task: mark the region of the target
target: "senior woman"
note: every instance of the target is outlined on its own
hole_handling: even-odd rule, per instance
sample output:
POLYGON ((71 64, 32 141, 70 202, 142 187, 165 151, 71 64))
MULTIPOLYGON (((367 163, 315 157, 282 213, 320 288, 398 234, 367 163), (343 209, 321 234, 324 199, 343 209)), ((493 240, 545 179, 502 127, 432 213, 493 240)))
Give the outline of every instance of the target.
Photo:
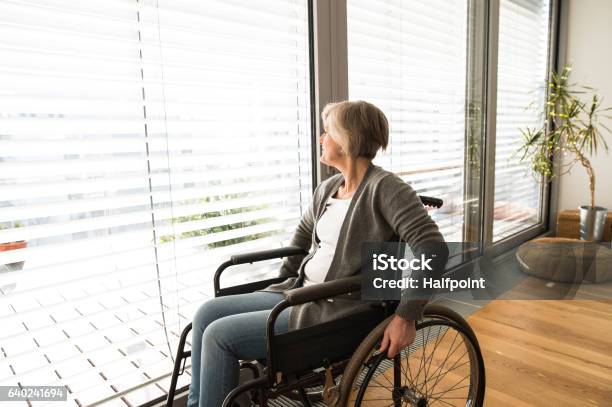
MULTIPOLYGON (((361 267, 361 243, 371 241, 384 242, 399 238, 408 243, 413 250, 423 243, 444 241, 434 221, 430 218, 413 189, 395 175, 371 164, 378 150, 387 148, 389 134, 387 119, 380 109, 369 103, 361 101, 351 102, 346 101, 327 105, 322 114, 325 132, 320 136, 321 162, 337 169, 340 173, 323 182, 316 188, 311 204, 300 221, 291 243, 310 252, 305 256, 295 256, 285 259, 281 268, 281 275, 289 276, 286 281, 259 292, 216 298, 204 303, 197 312, 193 321, 192 358, 192 379, 188 401, 188 406, 219 407, 230 390, 238 385, 240 359, 266 359, 266 321, 271 309, 283 299, 283 292, 289 289, 317 284, 335 279, 359 275, 361 267)), ((401 300, 394 317, 385 332, 381 347, 391 357, 413 341, 415 336, 415 320, 420 319, 426 300, 401 300)), ((350 311, 350 304, 358 305, 359 299, 321 304, 306 304, 283 311, 276 321, 276 332, 284 332, 295 326, 302 326, 333 319, 350 311)), ((446 262, 445 255, 438 259, 442 265, 446 262)))

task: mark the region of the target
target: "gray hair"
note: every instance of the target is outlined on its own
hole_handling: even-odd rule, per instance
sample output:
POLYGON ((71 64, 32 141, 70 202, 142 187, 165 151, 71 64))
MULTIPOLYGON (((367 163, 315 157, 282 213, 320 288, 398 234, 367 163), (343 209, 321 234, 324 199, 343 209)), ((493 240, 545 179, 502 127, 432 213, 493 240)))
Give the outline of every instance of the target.
POLYGON ((344 101, 336 103, 330 103, 325 106, 321 115, 326 129, 334 129, 333 140, 338 143, 346 154, 353 157, 365 157, 372 160, 381 148, 385 150, 388 144, 389 136, 389 128, 387 118, 381 110, 372 104, 364 101, 344 101))

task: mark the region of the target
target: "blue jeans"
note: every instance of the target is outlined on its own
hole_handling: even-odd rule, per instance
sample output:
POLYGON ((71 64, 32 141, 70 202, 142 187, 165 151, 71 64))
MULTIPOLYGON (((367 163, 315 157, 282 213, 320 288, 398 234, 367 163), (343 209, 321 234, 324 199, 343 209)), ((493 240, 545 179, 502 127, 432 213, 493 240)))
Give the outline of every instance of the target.
MULTIPOLYGON (((253 293, 214 298, 204 303, 197 311, 193 321, 192 342, 192 378, 188 400, 188 407, 220 407, 228 393, 239 384, 239 360, 266 359, 266 321, 271 309, 283 299, 283 293, 255 292, 253 293)), ((289 308, 278 316, 275 327, 275 332, 279 333, 288 331, 289 308)))

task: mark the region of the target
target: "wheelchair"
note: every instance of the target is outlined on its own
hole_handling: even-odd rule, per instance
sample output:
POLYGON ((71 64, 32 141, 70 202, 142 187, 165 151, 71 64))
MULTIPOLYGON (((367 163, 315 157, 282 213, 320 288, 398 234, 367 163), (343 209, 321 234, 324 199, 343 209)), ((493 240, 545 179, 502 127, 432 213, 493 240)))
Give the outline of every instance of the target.
MULTIPOLYGON (((430 303, 425 307, 423 319, 416 322, 416 336, 414 342, 390 360, 386 354, 378 351, 385 329, 393 317, 397 301, 383 301, 365 306, 363 310, 343 318, 280 334, 275 333, 274 326, 278 316, 285 308, 313 301, 326 299, 360 290, 360 279, 353 277, 334 280, 313 286, 297 288, 286 292, 283 300, 272 309, 267 321, 267 357, 265 361, 241 361, 240 368, 251 370, 254 378, 241 384, 229 393, 223 403, 223 407, 233 407, 238 399, 247 395, 253 405, 268 406, 268 402, 281 396, 300 401, 306 407, 323 402, 326 406, 345 407, 352 406, 377 407, 482 406, 485 392, 485 368, 477 338, 465 319, 451 309, 430 303)), ((298 247, 286 247, 251 253, 235 255, 219 266, 214 277, 214 291, 216 297, 252 292, 283 281, 287 277, 279 277, 220 289, 220 276, 230 266, 298 255, 304 255, 308 252, 298 247)), ((190 323, 183 331, 180 338, 166 405, 172 407, 178 378, 191 351, 185 351, 186 339, 192 327, 190 323)), ((437 208, 442 206, 442 199, 420 196, 421 202, 426 206, 437 208)))

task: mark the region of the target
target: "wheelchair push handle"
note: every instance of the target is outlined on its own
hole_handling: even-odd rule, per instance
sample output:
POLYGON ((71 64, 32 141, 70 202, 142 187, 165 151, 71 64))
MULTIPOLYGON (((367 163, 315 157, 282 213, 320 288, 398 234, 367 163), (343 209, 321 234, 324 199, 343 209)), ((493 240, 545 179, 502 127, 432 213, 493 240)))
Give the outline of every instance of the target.
POLYGON ((423 205, 426 206, 432 207, 439 208, 443 206, 443 200, 438 198, 431 197, 422 195, 419 195, 420 199, 423 205))

